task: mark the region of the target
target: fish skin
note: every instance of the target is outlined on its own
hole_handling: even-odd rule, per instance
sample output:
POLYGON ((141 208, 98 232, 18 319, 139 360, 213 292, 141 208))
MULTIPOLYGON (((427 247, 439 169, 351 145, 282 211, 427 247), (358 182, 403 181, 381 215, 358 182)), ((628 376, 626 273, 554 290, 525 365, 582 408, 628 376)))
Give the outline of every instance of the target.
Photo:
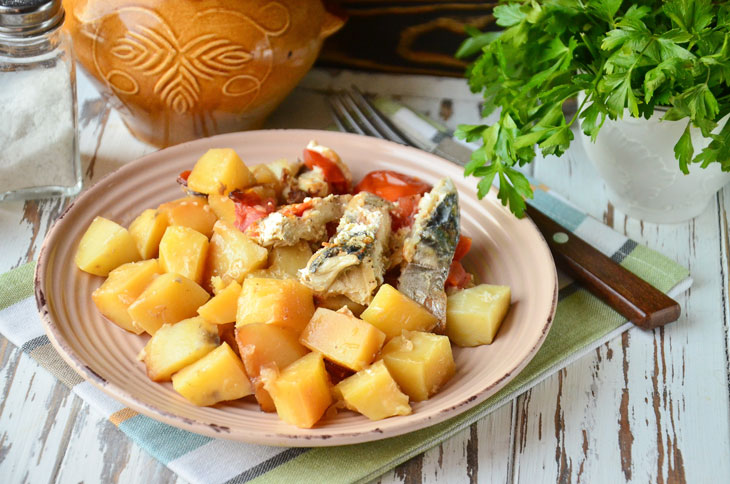
POLYGON ((391 231, 390 202, 368 192, 363 192, 354 196, 346 208, 343 216, 340 220, 336 233, 325 246, 313 254, 305 268, 300 271, 300 281, 312 289, 318 296, 336 295, 341 294, 360 304, 369 304, 377 287, 382 284, 386 266, 386 252, 391 231))
POLYGON ((458 194, 452 180, 444 178, 421 201, 412 229, 404 244, 404 257, 405 265, 398 280, 398 290, 405 295, 423 305, 440 320, 434 331, 441 332, 445 329, 447 296, 444 288, 459 237, 460 218, 459 211, 458 194))

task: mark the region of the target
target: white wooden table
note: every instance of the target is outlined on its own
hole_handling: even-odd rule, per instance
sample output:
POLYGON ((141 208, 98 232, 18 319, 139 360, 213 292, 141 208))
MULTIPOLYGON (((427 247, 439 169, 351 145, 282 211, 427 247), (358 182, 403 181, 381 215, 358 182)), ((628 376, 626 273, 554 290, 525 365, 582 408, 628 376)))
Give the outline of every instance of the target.
MULTIPOLYGON (((701 216, 680 225, 660 226, 629 219, 608 203, 602 183, 575 143, 575 148, 561 159, 540 160, 533 165, 534 175, 596 218, 688 267, 695 281, 692 289, 679 298, 684 313, 678 322, 652 332, 633 330, 587 355, 450 440, 381 477, 380 482, 440 482, 683 483, 730 482, 730 408, 728 396, 728 330, 730 323, 728 249, 728 211, 730 207, 730 186, 721 191, 701 216)), ((182 480, 130 442, 114 425, 105 420, 14 346, 0 337, 0 483, 33 482, 176 482, 182 480)), ((334 87, 348 87, 354 83, 367 92, 391 94, 450 125, 479 121, 479 99, 468 92, 462 80, 313 71, 272 117, 268 127, 322 128, 332 123, 321 91, 334 87)), ((111 110, 85 78, 79 77, 81 145, 86 186, 128 161, 154 150, 131 137, 115 111, 111 110)), ((35 258, 45 233, 67 202, 57 201, 0 203, 0 273, 35 258)))

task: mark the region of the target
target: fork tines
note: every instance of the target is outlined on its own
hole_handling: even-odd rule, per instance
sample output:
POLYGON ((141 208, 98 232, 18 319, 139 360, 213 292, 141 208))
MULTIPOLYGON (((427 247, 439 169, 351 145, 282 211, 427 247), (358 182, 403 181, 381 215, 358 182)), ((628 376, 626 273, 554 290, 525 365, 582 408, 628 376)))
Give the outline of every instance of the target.
POLYGON ((351 91, 340 91, 333 94, 328 98, 337 126, 343 131, 394 141, 401 144, 414 146, 413 142, 382 113, 357 87, 353 86, 351 91))

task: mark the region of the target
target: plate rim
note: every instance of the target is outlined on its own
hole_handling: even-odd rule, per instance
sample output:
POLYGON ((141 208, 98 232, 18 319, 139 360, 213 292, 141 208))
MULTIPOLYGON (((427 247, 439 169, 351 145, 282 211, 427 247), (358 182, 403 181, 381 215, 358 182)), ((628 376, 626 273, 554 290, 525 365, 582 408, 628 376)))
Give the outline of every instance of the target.
MULTIPOLYGON (((435 414, 424 416, 416 428, 402 426, 390 429, 385 433, 377 427, 373 430, 352 432, 338 431, 334 435, 317 433, 307 434, 305 429, 296 429, 300 434, 277 431, 259 432, 250 438, 242 438, 214 424, 210 424, 172 413, 138 399, 112 382, 105 380, 81 359, 64 339, 51 315, 45 289, 45 272, 49 265, 54 242, 61 237, 62 220, 81 202, 97 193, 114 178, 158 156, 161 151, 183 151, 191 145, 253 133, 278 133, 307 134, 316 140, 318 134, 336 135, 346 137, 365 138, 361 135, 324 130, 302 129, 266 129, 228 133, 194 140, 157 150, 125 163, 82 191, 66 208, 54 222, 43 240, 34 272, 34 291, 37 308, 45 332, 53 346, 62 358, 78 375, 117 401, 150 418, 183 430, 204 436, 265 445, 296 447, 314 447, 348 445, 385 439, 406 434, 432 426, 457 416, 481 403, 498 391, 519 374, 533 358, 544 342, 554 319, 558 301, 558 279, 555 263, 546 240, 533 221, 528 216, 524 218, 538 236, 543 251, 551 263, 553 271, 551 304, 541 328, 540 336, 524 358, 498 379, 460 402, 441 409, 435 414), (353 438, 357 440, 338 442, 342 438, 353 438)), ((386 140, 372 138, 372 143, 384 143, 398 150, 413 150, 433 156, 449 166, 453 163, 437 155, 409 146, 402 145, 386 140)))

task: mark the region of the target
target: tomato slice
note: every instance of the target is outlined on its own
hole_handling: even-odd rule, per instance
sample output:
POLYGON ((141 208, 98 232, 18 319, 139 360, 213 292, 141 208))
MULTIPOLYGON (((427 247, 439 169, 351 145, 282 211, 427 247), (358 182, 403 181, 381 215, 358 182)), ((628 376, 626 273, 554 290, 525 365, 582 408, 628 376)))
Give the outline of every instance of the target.
POLYGON ((390 170, 379 170, 368 173, 355 188, 355 192, 366 191, 377 195, 392 202, 396 202, 399 198, 415 195, 420 195, 431 190, 432 186, 420 179, 390 170))
POLYGON ((392 230, 395 231, 403 227, 410 227, 413 223, 421 197, 420 193, 415 195, 405 196, 398 199, 394 208, 391 213, 392 217, 392 230))
POLYGON ((462 289, 468 285, 472 279, 472 275, 466 271, 460 261, 456 260, 453 260, 450 269, 445 285, 448 286, 452 286, 457 288, 462 289))
POLYGON ((176 180, 178 184, 183 185, 181 186, 187 187, 187 181, 191 173, 191 170, 186 170, 182 172, 181 172, 176 180))
POLYGON ((467 254, 471 247, 472 243, 472 239, 469 237, 462 234, 459 239, 458 243, 455 249, 455 253, 453 259, 453 260, 457 261, 461 261, 462 258, 467 254))
POLYGON ((319 167, 322 171, 325 179, 335 194, 343 194, 349 192, 349 184, 345 176, 340 168, 336 163, 317 151, 305 148, 303 154, 303 160, 305 165, 310 169, 314 169, 314 167, 319 167))
POLYGON ((229 198, 234 202, 236 218, 234 225, 241 231, 245 231, 251 224, 276 210, 276 201, 270 198, 263 199, 256 193, 252 191, 245 191, 235 190, 229 194, 229 198))

